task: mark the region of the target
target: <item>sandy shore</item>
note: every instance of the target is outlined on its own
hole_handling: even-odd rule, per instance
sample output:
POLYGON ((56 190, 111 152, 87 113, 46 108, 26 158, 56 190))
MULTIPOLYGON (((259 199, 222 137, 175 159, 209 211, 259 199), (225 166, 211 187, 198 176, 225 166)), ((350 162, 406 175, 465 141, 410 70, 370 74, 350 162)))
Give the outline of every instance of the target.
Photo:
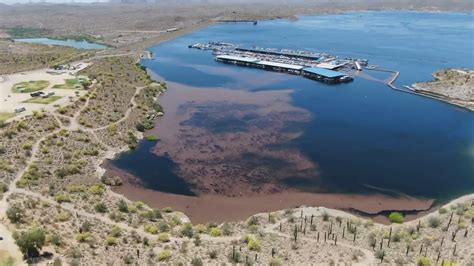
MULTIPOLYGON (((170 207, 184 213, 190 218, 193 223, 236 221, 244 219, 256 213, 274 211, 289 208, 293 208, 301 206, 324 206, 324 207, 344 210, 353 209, 370 214, 376 214, 385 210, 408 210, 421 211, 430 209, 434 201, 431 199, 420 199, 406 196, 394 197, 380 194, 366 195, 357 195, 330 193, 309 193, 290 190, 279 193, 258 195, 259 194, 230 197, 218 195, 213 195, 187 196, 165 193, 145 188, 137 184, 135 177, 129 174, 120 173, 126 178, 123 185, 114 189, 114 192, 121 194, 134 201, 142 201, 153 207, 159 208, 170 207)), ((376 220, 382 222, 386 222, 386 220, 380 218, 376 220)), ((407 219, 414 219, 418 216, 411 216, 407 219)), ((106 168, 111 169, 112 165, 106 168)))

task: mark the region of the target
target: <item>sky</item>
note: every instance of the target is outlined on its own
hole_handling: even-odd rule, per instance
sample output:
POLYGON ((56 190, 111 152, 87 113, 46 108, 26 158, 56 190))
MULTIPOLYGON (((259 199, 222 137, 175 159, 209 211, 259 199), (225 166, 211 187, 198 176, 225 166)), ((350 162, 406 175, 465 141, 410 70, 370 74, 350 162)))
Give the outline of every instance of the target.
POLYGON ((38 2, 42 2, 61 3, 66 3, 71 2, 73 1, 78 3, 83 2, 81 3, 96 2, 104 2, 109 0, 0 0, 0 3, 10 4, 21 3, 38 2))

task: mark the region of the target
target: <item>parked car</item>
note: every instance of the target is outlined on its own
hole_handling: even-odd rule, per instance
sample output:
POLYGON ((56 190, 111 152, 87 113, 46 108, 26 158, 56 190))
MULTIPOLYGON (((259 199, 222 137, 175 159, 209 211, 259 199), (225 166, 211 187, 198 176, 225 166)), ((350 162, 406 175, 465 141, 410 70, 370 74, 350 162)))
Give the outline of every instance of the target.
POLYGON ((26 108, 23 106, 19 106, 21 107, 15 108, 15 113, 18 113, 26 111, 26 108))
POLYGON ((55 92, 49 92, 41 97, 46 98, 47 98, 51 96, 55 95, 55 92))
POLYGON ((45 92, 39 91, 38 92, 34 92, 30 93, 30 96, 33 97, 38 97, 45 94, 43 93, 45 92))

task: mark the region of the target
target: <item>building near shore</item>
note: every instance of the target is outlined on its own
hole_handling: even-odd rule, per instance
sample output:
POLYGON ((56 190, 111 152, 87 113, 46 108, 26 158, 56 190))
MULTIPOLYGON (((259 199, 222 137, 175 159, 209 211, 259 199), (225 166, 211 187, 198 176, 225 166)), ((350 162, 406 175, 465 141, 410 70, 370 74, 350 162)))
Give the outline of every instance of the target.
POLYGON ((329 83, 335 83, 348 82, 352 81, 352 77, 344 73, 323 68, 315 67, 311 67, 307 68, 303 68, 303 76, 307 77, 308 78, 329 83))
POLYGON ((273 71, 280 72, 297 75, 301 75, 307 78, 327 83, 341 83, 353 81, 352 77, 344 73, 323 68, 315 67, 306 67, 301 65, 289 64, 258 59, 253 57, 244 57, 232 55, 219 55, 215 57, 216 61, 224 63, 237 65, 273 71))

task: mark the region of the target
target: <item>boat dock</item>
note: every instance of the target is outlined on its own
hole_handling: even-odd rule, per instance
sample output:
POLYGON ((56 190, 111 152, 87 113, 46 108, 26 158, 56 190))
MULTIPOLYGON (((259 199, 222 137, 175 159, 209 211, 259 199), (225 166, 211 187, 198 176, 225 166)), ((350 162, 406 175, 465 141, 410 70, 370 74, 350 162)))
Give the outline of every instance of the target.
POLYGON ((344 73, 339 72, 327 69, 315 67, 307 67, 300 65, 289 64, 270 61, 262 60, 257 59, 259 58, 246 57, 242 57, 230 55, 218 55, 215 59, 216 61, 224 63, 267 70, 271 71, 291 74, 296 75, 300 75, 310 79, 332 84, 337 83, 349 82, 354 79, 348 75, 344 73))
POLYGON ((257 25, 258 23, 258 21, 256 20, 250 20, 240 19, 242 20, 236 19, 221 19, 223 20, 218 20, 219 23, 252 23, 253 25, 257 25))
POLYGON ((241 47, 235 44, 223 42, 209 42, 204 44, 200 43, 193 44, 188 46, 190 48, 205 50, 211 50, 215 56, 216 61, 224 63, 273 71, 303 76, 307 78, 327 83, 340 83, 353 81, 353 79, 349 74, 345 73, 355 69, 361 71, 361 66, 368 67, 368 59, 341 58, 327 53, 285 49, 277 49, 253 47, 241 47))

